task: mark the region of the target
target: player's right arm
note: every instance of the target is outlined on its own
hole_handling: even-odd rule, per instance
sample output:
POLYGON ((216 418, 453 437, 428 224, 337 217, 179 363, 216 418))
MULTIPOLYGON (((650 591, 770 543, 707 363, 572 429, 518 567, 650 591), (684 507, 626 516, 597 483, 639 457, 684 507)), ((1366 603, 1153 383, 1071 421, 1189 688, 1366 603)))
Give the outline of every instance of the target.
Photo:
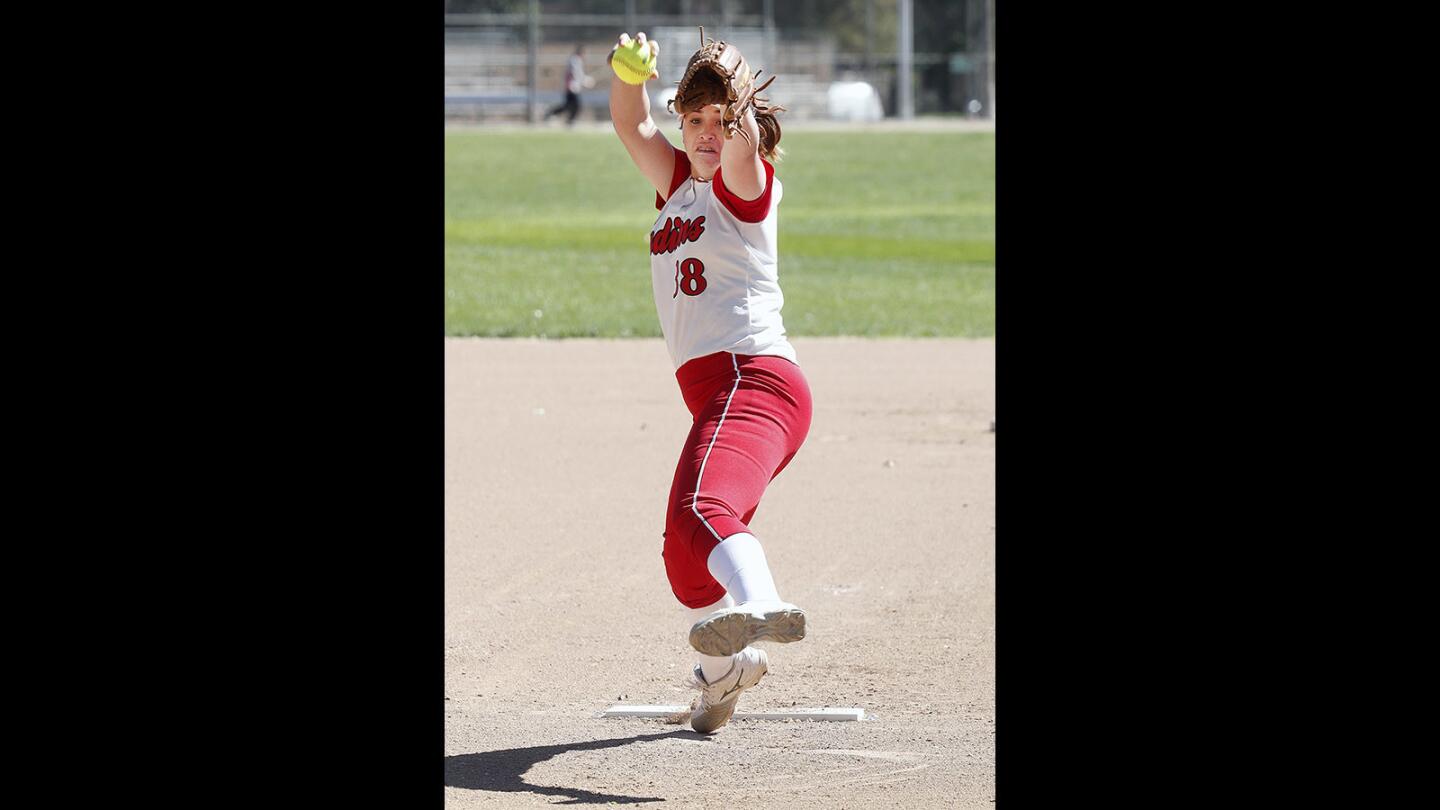
MULTIPOLYGON (((650 100, 644 84, 632 85, 621 80, 612 72, 609 102, 612 124, 633 161, 662 198, 668 199, 675 166, 674 148, 665 136, 659 131, 650 114, 650 100)), ((631 41, 628 34, 621 34, 616 48, 631 41)), ((635 39, 642 43, 646 43, 646 35, 640 31, 635 39)))

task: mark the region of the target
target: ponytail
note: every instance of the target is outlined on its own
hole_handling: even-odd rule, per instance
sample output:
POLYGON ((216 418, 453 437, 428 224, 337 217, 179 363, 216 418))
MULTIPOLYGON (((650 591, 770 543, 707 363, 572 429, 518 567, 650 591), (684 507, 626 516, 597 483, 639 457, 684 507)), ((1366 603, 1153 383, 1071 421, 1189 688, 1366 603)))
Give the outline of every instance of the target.
POLYGON ((775 113, 786 109, 782 107, 768 107, 762 112, 758 105, 753 113, 759 130, 761 143, 758 148, 758 152, 761 157, 772 163, 778 162, 785 153, 779 147, 779 143, 782 133, 780 124, 775 113))

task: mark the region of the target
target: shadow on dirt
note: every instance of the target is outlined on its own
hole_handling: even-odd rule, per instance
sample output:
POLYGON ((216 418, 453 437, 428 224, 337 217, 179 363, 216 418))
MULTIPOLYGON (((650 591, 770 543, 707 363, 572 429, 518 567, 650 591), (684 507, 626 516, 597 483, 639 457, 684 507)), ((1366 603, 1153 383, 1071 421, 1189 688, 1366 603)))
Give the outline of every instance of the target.
POLYGON ((617 747, 634 743, 673 737, 699 739, 703 736, 687 729, 661 733, 638 735, 633 737, 577 742, 557 745, 520 748, 445 757, 445 785, 449 787, 502 792, 526 792, 563 797, 570 800, 558 804, 611 803, 639 803, 665 801, 658 797, 640 797, 606 794, 570 787, 550 787, 531 784, 522 780, 522 776, 534 765, 564 753, 617 747))

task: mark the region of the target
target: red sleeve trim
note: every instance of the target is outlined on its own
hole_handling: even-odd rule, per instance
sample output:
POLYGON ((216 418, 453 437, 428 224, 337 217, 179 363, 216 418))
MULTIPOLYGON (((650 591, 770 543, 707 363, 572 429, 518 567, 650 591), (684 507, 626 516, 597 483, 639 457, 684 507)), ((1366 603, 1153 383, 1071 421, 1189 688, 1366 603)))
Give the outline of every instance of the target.
POLYGON ((773 185, 774 166, 763 158, 761 159, 765 172, 765 185, 761 196, 752 201, 743 200, 723 185, 721 169, 717 168, 713 181, 715 194, 732 214, 742 221, 750 223, 762 222, 769 212, 773 185))
POLYGON ((656 198, 656 210, 663 210, 666 201, 691 175, 691 165, 687 154, 683 151, 672 147, 675 157, 675 161, 669 190, 663 199, 657 191, 656 198))

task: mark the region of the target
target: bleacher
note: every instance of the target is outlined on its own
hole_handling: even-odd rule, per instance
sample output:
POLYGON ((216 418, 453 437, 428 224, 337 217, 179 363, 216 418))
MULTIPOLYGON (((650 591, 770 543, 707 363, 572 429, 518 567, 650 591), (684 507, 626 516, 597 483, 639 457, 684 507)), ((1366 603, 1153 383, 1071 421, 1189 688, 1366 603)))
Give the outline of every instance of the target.
MULTIPOLYGON (((527 47, 510 32, 447 29, 445 39, 445 115, 447 122, 474 123, 528 120, 527 47)), ((770 61, 762 29, 732 31, 728 38, 748 55, 755 54, 752 66, 765 70, 761 81, 773 73, 778 79, 764 95, 787 108, 782 120, 823 119, 831 117, 829 91, 836 78, 829 67, 834 61, 834 43, 822 40, 787 42, 770 61)), ((698 39, 695 28, 656 28, 655 37, 672 47, 662 48, 659 68, 662 79, 647 86, 658 118, 662 115, 698 39)), ((563 74, 574 43, 548 43, 538 48, 536 100, 541 113, 564 102, 563 74)), ((609 70, 604 60, 613 42, 594 42, 586 44, 586 70, 597 84, 581 93, 581 120, 608 120, 609 70)))

